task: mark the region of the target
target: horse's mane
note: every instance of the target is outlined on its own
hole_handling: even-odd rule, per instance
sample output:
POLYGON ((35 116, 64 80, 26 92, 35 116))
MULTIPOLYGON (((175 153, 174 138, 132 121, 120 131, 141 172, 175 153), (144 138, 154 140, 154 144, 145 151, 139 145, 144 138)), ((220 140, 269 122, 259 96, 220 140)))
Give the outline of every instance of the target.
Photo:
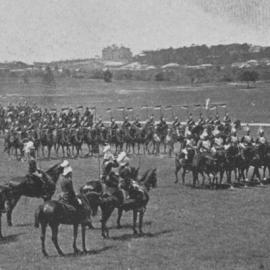
POLYGON ((55 168, 58 167, 60 163, 57 163, 54 165, 45 172, 48 173, 48 174, 52 172, 52 170, 53 172, 55 168))
POLYGON ((155 170, 156 169, 148 169, 143 175, 139 181, 141 183, 145 182, 146 179, 150 179, 149 178, 153 173, 155 170))

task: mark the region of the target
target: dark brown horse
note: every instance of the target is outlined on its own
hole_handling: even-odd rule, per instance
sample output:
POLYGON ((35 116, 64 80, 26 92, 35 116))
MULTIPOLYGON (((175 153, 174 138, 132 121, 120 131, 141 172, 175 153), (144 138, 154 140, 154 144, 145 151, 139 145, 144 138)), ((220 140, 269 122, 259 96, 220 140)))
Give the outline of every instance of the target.
POLYGON ((43 175, 41 180, 34 176, 15 177, 10 180, 9 185, 10 189, 9 194, 7 201, 7 221, 9 226, 12 226, 12 212, 14 208, 18 202, 21 196, 33 197, 38 198, 43 198, 44 200, 48 200, 52 197, 54 193, 56 188, 56 184, 61 173, 62 173, 63 169, 60 165, 62 163, 58 163, 52 167, 48 170, 43 175), (46 182, 46 189, 44 186, 44 182, 46 182), (47 177, 49 177, 50 181, 47 180, 47 177))
MULTIPOLYGON (((149 200, 149 190, 157 186, 157 180, 156 169, 148 169, 140 180, 138 180, 138 188, 131 188, 129 195, 130 199, 125 202, 124 194, 122 189, 118 189, 110 196, 102 197, 100 205, 102 212, 101 227, 102 225, 102 235, 105 239, 109 237, 109 231, 106 224, 112 213, 115 208, 118 208, 118 215, 117 224, 120 229, 120 221, 123 211, 133 211, 133 230, 134 234, 138 233, 136 229, 137 223, 137 217, 139 212, 139 233, 143 233, 142 229, 143 219, 147 204, 149 200)), ((102 189, 102 184, 96 181, 96 185, 94 191, 98 190, 100 192, 102 189)), ((84 189, 84 187, 81 188, 84 189)))
POLYGON ((2 227, 1 218, 3 212, 4 214, 6 210, 5 207, 5 203, 7 200, 9 189, 9 187, 7 186, 1 185, 0 188, 0 239, 4 238, 3 237, 2 232, 2 227))
POLYGON ((82 153, 83 136, 84 137, 82 129, 73 129, 71 130, 70 139, 72 155, 74 156, 74 149, 76 150, 75 157, 77 158, 79 155, 81 150, 82 153))
POLYGON ((46 229, 48 225, 51 227, 52 235, 52 241, 59 255, 62 256, 65 255, 59 246, 58 241, 58 228, 60 224, 73 225, 73 245, 74 253, 79 253, 80 251, 77 247, 76 243, 79 225, 81 225, 82 239, 82 246, 83 252, 87 252, 85 240, 85 236, 86 224, 84 224, 85 219, 86 215, 90 214, 95 215, 97 212, 97 208, 100 202, 100 194, 93 192, 89 192, 87 193, 78 195, 78 198, 81 202, 83 209, 87 209, 87 214, 85 210, 70 209, 63 203, 59 201, 51 200, 53 201, 47 201, 37 209, 35 216, 35 227, 41 226, 41 240, 42 252, 44 256, 48 256, 46 249, 45 243, 46 233, 46 229))

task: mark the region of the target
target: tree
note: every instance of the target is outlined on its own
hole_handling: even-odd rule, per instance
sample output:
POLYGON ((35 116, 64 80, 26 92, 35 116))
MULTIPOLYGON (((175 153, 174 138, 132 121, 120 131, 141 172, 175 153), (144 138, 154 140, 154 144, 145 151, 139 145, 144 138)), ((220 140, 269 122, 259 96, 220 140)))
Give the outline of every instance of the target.
POLYGON ((250 82, 253 82, 254 85, 259 78, 259 76, 258 72, 257 72, 253 70, 252 71, 250 70, 244 70, 246 71, 242 71, 239 76, 240 81, 246 82, 247 84, 247 88, 250 88, 250 82))
POLYGON ((111 82, 112 80, 112 72, 108 69, 106 69, 103 74, 104 78, 104 81, 107 82, 111 82))
POLYGON ((43 83, 47 85, 55 85, 55 80, 54 75, 50 67, 48 66, 47 65, 45 72, 43 76, 43 83))

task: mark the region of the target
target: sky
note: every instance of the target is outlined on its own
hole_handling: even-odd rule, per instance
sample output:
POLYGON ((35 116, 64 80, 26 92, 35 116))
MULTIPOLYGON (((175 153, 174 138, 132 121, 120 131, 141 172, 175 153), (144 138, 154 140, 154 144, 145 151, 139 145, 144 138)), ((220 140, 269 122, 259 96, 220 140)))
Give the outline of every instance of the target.
POLYGON ((238 43, 246 43, 266 46, 270 46, 270 0, 264 0, 134 0, 11 0, 0 0, 0 61, 24 61, 28 63, 35 61, 47 61, 84 58, 90 58, 101 54, 102 48, 112 44, 123 45, 131 48, 132 52, 136 54, 146 50, 161 49, 161 48, 189 46, 193 44, 204 44, 208 45, 238 43))

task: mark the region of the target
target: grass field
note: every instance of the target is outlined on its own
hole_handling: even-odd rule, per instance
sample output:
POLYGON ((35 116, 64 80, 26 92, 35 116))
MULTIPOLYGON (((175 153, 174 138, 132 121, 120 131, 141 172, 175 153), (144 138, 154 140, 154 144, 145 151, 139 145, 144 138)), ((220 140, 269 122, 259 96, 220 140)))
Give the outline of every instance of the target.
MULTIPOLYGON (((50 238, 50 230, 47 235, 47 250, 51 257, 43 258, 40 248, 40 230, 33 227, 33 212, 42 201, 37 199, 22 198, 13 213, 14 227, 8 228, 3 218, 3 227, 4 241, 0 241, 0 269, 188 269, 214 269, 219 270, 228 269, 270 269, 270 239, 269 235, 270 219, 270 187, 227 190, 216 190, 194 189, 174 183, 174 158, 163 157, 140 156, 141 172, 151 167, 158 167, 158 187, 150 192, 150 201, 144 220, 145 237, 133 237, 132 232, 132 213, 125 213, 122 222, 125 227, 120 230, 116 229, 116 215, 114 214, 109 222, 111 239, 103 241, 99 227, 99 216, 94 219, 95 230, 87 231, 87 244, 90 254, 73 257, 72 252, 72 226, 61 226, 59 234, 59 243, 67 255, 63 258, 58 257, 50 238)), ((103 114, 106 107, 133 106, 140 106, 144 104, 158 105, 202 103, 209 97, 216 102, 226 102, 232 116, 243 121, 252 121, 269 122, 269 84, 259 83, 256 89, 245 90, 243 86, 223 85, 203 85, 192 88, 163 83, 125 82, 114 82, 108 85, 101 81, 71 80, 57 82, 57 90, 48 90, 35 82, 27 87, 22 87, 16 82, 1 82, 1 93, 3 102, 16 101, 22 96, 31 96, 32 100, 45 106, 86 105, 98 107, 98 114, 103 114), (47 97, 38 97, 41 93, 47 97)), ((98 160, 94 158, 71 160, 74 173, 73 177, 76 190, 89 179, 96 179, 98 175, 98 160)), ((7 155, 1 154, 0 159, 1 182, 7 181, 11 176, 24 175, 27 171, 27 164, 8 160, 7 155)), ((56 161, 41 161, 41 167, 46 169, 56 161)), ((139 164, 139 157, 133 156, 131 160, 133 165, 139 164)), ((182 112, 182 121, 187 112, 182 112)))

